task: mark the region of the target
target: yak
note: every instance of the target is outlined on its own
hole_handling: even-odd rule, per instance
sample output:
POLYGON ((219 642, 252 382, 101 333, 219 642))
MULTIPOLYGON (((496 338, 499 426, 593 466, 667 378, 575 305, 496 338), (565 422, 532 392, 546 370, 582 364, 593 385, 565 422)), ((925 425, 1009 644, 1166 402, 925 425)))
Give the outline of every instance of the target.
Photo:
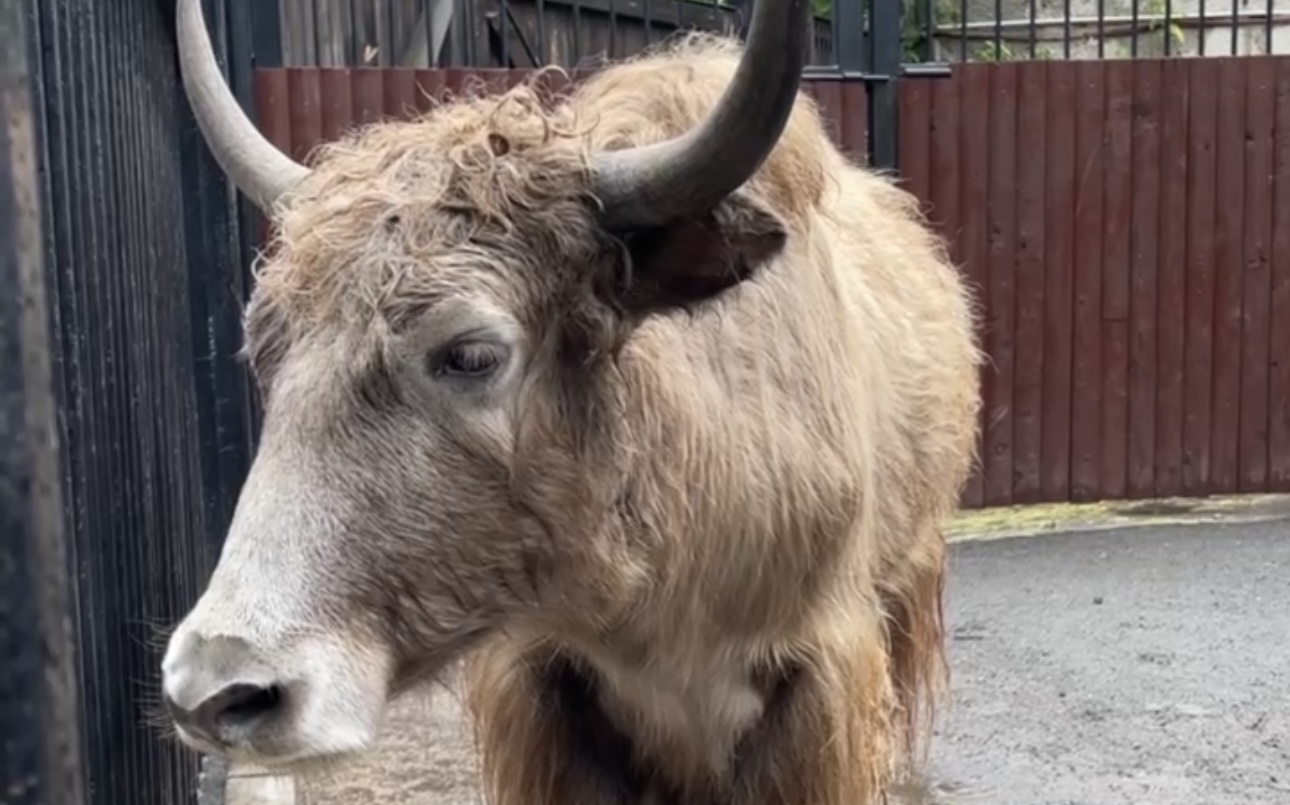
POLYGON ((717 804, 864 805, 881 801, 922 745, 948 678, 941 611, 947 552, 942 530, 976 457, 979 353, 972 296, 914 198, 888 177, 850 160, 830 141, 818 110, 799 86, 808 47, 808 0, 757 0, 746 41, 692 33, 605 68, 567 90, 546 93, 536 79, 501 93, 466 93, 411 120, 377 122, 347 134, 298 164, 259 134, 222 81, 197 0, 180 0, 177 23, 183 85, 208 147, 230 179, 272 223, 244 315, 244 355, 264 405, 262 433, 214 573, 204 593, 171 634, 161 666, 163 698, 182 742, 199 750, 286 771, 346 759, 372 747, 389 700, 463 668, 488 799, 501 805, 717 804))

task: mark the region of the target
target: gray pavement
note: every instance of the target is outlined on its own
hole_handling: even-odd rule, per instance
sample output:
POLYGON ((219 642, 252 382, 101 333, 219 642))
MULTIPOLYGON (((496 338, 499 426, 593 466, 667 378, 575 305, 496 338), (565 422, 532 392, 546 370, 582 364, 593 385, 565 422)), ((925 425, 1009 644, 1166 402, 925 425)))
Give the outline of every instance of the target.
POLYGON ((1290 522, 1155 527, 964 543, 954 549, 948 612, 954 701, 935 745, 930 775, 933 788, 950 792, 934 801, 1007 805, 1290 805, 1290 522))
MULTIPOLYGON (((953 674, 953 700, 935 740, 926 782, 905 800, 914 805, 1290 805, 1290 521, 1256 523, 1157 526, 958 543, 953 550, 947 613, 953 674)), ((331 778, 303 783, 296 800, 314 805, 457 805, 482 801, 474 789, 470 735, 453 696, 438 691, 430 701, 412 700, 398 706, 381 748, 368 762, 331 778)))

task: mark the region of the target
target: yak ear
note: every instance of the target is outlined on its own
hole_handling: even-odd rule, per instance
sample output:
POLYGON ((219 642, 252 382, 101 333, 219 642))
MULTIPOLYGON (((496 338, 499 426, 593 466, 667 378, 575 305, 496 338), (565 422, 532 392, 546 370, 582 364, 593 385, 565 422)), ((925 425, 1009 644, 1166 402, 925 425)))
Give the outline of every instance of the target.
POLYGON ((752 277, 763 266, 782 251, 786 238, 786 227, 777 215, 743 192, 736 192, 704 216, 683 218, 663 226, 629 233, 621 239, 627 248, 618 270, 615 294, 618 306, 634 318, 679 308, 689 309, 752 277))

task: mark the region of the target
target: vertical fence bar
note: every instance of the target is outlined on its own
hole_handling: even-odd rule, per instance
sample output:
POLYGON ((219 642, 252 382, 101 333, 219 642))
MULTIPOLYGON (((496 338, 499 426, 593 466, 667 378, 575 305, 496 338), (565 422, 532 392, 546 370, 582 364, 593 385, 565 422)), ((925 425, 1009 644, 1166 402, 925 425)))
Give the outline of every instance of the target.
POLYGON ((253 3, 241 4, 248 7, 242 12, 247 14, 250 38, 249 43, 254 67, 273 68, 283 66, 283 47, 282 12, 280 0, 257 0, 253 3))
POLYGON ((618 47, 618 23, 617 0, 608 0, 608 10, 609 30, 607 40, 607 54, 610 59, 615 59, 620 58, 618 47))
MULTIPOLYGON (((834 60, 844 77, 855 76, 865 71, 868 64, 868 56, 866 48, 864 8, 865 0, 834 0, 832 11, 832 30, 834 53, 834 60)), ((745 15, 744 26, 746 27, 749 15, 745 15)))
POLYGON ((1071 0, 1063 0, 1063 58, 1067 60, 1071 59, 1072 21, 1072 13, 1071 0))
POLYGON ((1264 49, 1266 54, 1272 54, 1274 51, 1273 34, 1273 21, 1275 10, 1274 8, 1275 0, 1266 0, 1265 7, 1264 30, 1264 49))
POLYGON ((1166 57, 1172 55, 1172 51, 1173 9, 1173 0, 1165 0, 1164 19, 1164 43, 1163 50, 1166 57))
POLYGON ((1098 59, 1105 59, 1105 0, 1097 0, 1097 18, 1096 22, 1097 32, 1097 51, 1098 59))
MULTIPOLYGON (((870 159, 872 166, 880 170, 895 170, 899 164, 899 107, 898 100, 899 78, 902 66, 901 31, 901 0, 872 0, 870 23, 871 61, 870 69, 873 79, 869 92, 870 159)), ((837 0, 839 5, 847 0, 837 0)))
POLYGON ((572 9, 572 61, 575 66, 582 60, 582 13, 581 0, 573 0, 572 9))
POLYGON ((535 10, 536 22, 535 26, 537 39, 537 52, 540 60, 545 63, 553 60, 548 50, 545 26, 545 0, 536 0, 536 6, 535 10))
MULTIPOLYGON (((233 0, 215 0, 220 13, 226 16, 229 82, 242 108, 249 117, 255 120, 254 73, 258 67, 276 67, 281 65, 281 32, 275 21, 281 20, 279 0, 258 0, 254 3, 244 3, 233 0), (264 25, 272 29, 269 33, 255 31, 256 25, 264 25)), ((265 220, 258 208, 238 192, 232 204, 236 219, 230 235, 230 249, 236 249, 240 265, 228 267, 230 275, 228 284, 244 301, 253 282, 251 271, 257 249, 256 233, 263 231, 265 220)), ((254 430, 258 430, 261 413, 248 383, 234 383, 227 388, 242 387, 238 396, 224 403, 237 409, 254 430)), ((240 445, 236 449, 239 458, 249 463, 249 450, 254 437, 252 433, 239 434, 240 445)))
POLYGON ((364 43, 360 41, 359 32, 364 30, 364 24, 358 4, 353 0, 349 0, 348 7, 348 12, 344 17, 348 22, 346 32, 348 36, 344 37, 346 45, 346 63, 351 66, 361 66, 365 64, 364 43))
POLYGON ((461 26, 463 30, 463 38, 465 45, 464 53, 465 57, 464 66, 479 65, 479 55, 476 49, 477 35, 476 37, 477 25, 475 14, 477 0, 467 0, 460 4, 461 13, 461 26))
POLYGON ((922 34, 919 57, 921 61, 928 62, 935 58, 935 37, 936 19, 935 0, 923 0, 921 5, 923 17, 922 34))
POLYGON ((996 62, 1001 61, 1003 42, 1002 30, 1003 10, 1002 0, 994 0, 994 32, 992 60, 996 62))
POLYGON ((1206 55, 1206 19, 1207 17, 1206 0, 1199 0, 1198 5, 1198 26, 1197 30, 1198 46, 1198 55, 1202 57, 1206 55))
POLYGON ((1241 0, 1232 0, 1230 19, 1231 30, 1229 55, 1234 56, 1239 54, 1240 10, 1240 6, 1241 0))
POLYGON ((310 40, 310 47, 314 57, 304 64, 311 66, 323 66, 323 61, 321 48, 319 12, 318 7, 320 0, 301 0, 309 6, 310 11, 306 18, 307 29, 306 34, 310 40))
POLYGON ((435 66, 435 15, 431 6, 431 0, 416 0, 421 6, 421 26, 426 37, 426 70, 433 70, 435 66))
POLYGON ((512 66, 509 59, 508 44, 509 32, 511 25, 511 16, 509 0, 501 0, 500 4, 499 27, 499 59, 501 67, 508 68, 512 66))
POLYGON ((37 133, 36 77, 30 72, 37 27, 27 25, 40 12, 25 0, 0 0, 0 356, 0 534, 0 710, 0 727, 4 748, 0 769, 0 796, 7 805, 39 805, 86 802, 80 746, 67 556, 56 425, 56 402, 50 357, 53 350, 42 245, 37 133))
POLYGON ((959 5, 959 40, 960 62, 966 63, 968 60, 968 28, 969 8, 967 0, 960 0, 959 5))
POLYGON ((1137 58, 1138 54, 1139 11, 1139 0, 1131 0, 1131 9, 1130 52, 1132 58, 1137 58))
POLYGON ((1030 59, 1035 59, 1037 47, 1037 0, 1029 0, 1028 7, 1028 54, 1030 59))
POLYGON ((385 42, 383 49, 386 55, 382 62, 385 66, 394 67, 406 67, 404 55, 406 51, 406 37, 396 19, 395 7, 399 0, 383 0, 378 6, 378 11, 384 11, 379 14, 377 24, 378 30, 383 31, 385 42))

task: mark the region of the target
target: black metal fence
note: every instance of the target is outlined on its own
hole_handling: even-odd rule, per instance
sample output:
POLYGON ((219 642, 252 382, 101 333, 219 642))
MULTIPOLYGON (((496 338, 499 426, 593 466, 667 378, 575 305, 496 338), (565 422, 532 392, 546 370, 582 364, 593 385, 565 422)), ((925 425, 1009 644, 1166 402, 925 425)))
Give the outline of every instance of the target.
MULTIPOLYGON (((278 33, 274 66, 522 67, 557 64, 569 67, 589 59, 626 57, 676 30, 694 29, 725 33, 739 30, 750 0, 256 0, 256 29, 278 33)), ((814 66, 845 66, 848 57, 834 41, 881 30, 883 39, 897 38, 904 63, 1228 55, 1290 52, 1290 0, 813 0, 816 16, 814 66), (899 22, 891 33, 881 24, 889 6, 899 22)))
MULTIPOLYGON (((679 30, 697 30, 728 34, 740 31, 748 3, 740 0, 457 0, 271 0, 257 5, 257 28, 279 27, 280 33, 280 66, 467 67, 537 67, 551 64, 573 67, 591 60, 627 57, 679 30)), ((832 65, 834 58, 827 0, 818 0, 812 63, 832 65)))
MULTIPOLYGON (((572 68, 629 57, 677 32, 694 30, 725 34, 744 34, 752 0, 255 0, 248 22, 253 47, 247 57, 255 67, 308 67, 523 68, 556 65, 572 68)), ((808 70, 816 79, 855 80, 869 83, 871 165, 895 167, 895 79, 912 68, 902 68, 900 0, 813 0, 814 30, 808 70)), ((925 75, 938 74, 935 65, 914 69, 925 75)))
MULTIPOLYGON (((164 734, 156 717, 162 631, 193 604, 214 563, 251 450, 251 397, 234 354, 240 343, 242 239, 231 189, 203 146, 179 86, 175 57, 173 0, 0 0, 0 340, 0 633, 4 762, 0 801, 7 803, 168 805, 193 801, 198 759, 164 734)), ((225 21, 224 0, 207 0, 208 18, 225 21)))
POLYGON ((1230 56, 1290 53, 1290 0, 906 0, 902 38, 909 60, 972 61, 1002 61, 1048 59, 1086 59, 1203 56, 1230 56))
POLYGON ((68 627, 69 593, 66 577, 66 535, 63 525, 49 353, 51 345, 42 248, 34 100, 29 65, 30 47, 21 6, 11 0, 0 0, 0 668, 0 801, 12 805, 58 802, 75 803, 83 800, 72 633, 68 627))
MULTIPOLYGON (((869 101, 869 164, 882 169, 897 169, 898 85, 903 80, 948 77, 955 62, 1196 56, 1290 53, 1290 0, 812 0, 815 19, 810 71, 815 78, 865 82, 869 101)), ((679 30, 700 30, 729 34, 743 31, 751 0, 255 0, 247 23, 255 33, 254 64, 265 67, 531 67, 553 64, 571 68, 629 56, 679 30)))

